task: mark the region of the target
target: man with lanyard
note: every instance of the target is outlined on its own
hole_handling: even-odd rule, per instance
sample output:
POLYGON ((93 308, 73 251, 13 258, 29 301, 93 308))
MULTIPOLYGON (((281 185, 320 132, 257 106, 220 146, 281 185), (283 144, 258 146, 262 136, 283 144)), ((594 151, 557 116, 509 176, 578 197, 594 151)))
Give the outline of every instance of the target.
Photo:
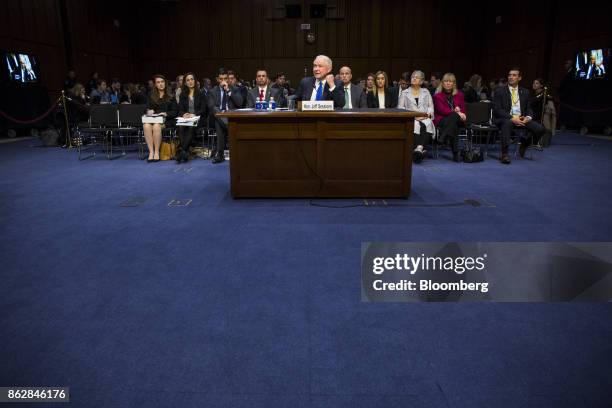
MULTIPOLYGON (((508 154, 508 146, 513 128, 524 128, 533 138, 533 143, 536 144, 545 130, 542 125, 532 120, 533 113, 529 104, 529 90, 518 86, 521 79, 521 73, 519 68, 511 68, 508 74, 508 86, 497 90, 494 96, 493 114, 495 119, 495 124, 500 128, 502 153, 500 159, 501 163, 506 164, 510 164, 511 160, 508 154)), ((519 154, 523 158, 529 143, 528 137, 523 137, 520 142, 519 154)))

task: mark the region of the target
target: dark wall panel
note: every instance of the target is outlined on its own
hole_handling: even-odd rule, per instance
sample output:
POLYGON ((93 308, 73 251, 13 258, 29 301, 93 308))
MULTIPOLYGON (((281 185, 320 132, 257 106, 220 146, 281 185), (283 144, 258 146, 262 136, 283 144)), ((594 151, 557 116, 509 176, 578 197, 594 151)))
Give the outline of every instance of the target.
POLYGON ((124 1, 36 0, 4 0, 0 17, 0 47, 33 53, 39 57, 43 83, 53 94, 59 91, 66 71, 72 62, 83 82, 94 69, 106 78, 117 76, 124 80, 145 80, 155 73, 162 73, 171 78, 182 72, 193 70, 200 76, 213 76, 219 66, 235 69, 243 78, 252 79, 257 68, 266 67, 271 75, 284 70, 295 84, 310 68, 314 56, 323 53, 333 58, 336 72, 344 64, 351 65, 355 79, 380 69, 396 80, 402 72, 420 69, 428 74, 432 71, 454 71, 461 83, 474 73, 480 73, 486 79, 503 77, 511 65, 519 64, 524 72, 524 85, 539 76, 549 79, 553 85, 558 84, 563 74, 563 62, 581 48, 612 46, 612 38, 606 1, 597 1, 588 8, 580 8, 554 0, 503 2, 472 1, 457 3, 434 0, 393 1, 389 0, 327 0, 327 10, 334 18, 309 18, 309 5, 320 0, 290 0, 302 6, 302 19, 284 19, 284 0, 183 0, 171 1, 149 0, 124 1), (307 44, 300 23, 310 23, 317 38, 315 44, 307 44), (62 8, 67 16, 67 24, 63 24, 62 8))
POLYGON ((303 19, 265 18, 277 14, 282 1, 252 1, 228 0, 223 2, 182 0, 178 2, 140 2, 136 27, 154 26, 155 30, 139 30, 134 33, 135 73, 140 77, 149 77, 159 69, 168 68, 166 75, 173 77, 179 72, 202 69, 198 74, 211 76, 219 66, 235 69, 242 77, 253 79, 257 67, 263 66, 272 73, 282 70, 295 82, 304 75, 304 65, 309 72, 313 57, 319 54, 329 55, 335 62, 335 72, 344 64, 352 65, 355 77, 364 76, 368 71, 385 70, 393 78, 397 79, 402 71, 419 68, 427 71, 434 69, 443 71, 455 66, 462 71, 456 74, 465 77, 471 73, 476 45, 461 23, 473 19, 466 11, 440 0, 392 1, 379 0, 367 1, 363 0, 328 2, 329 10, 344 18, 309 18, 310 0, 301 0, 303 19), (305 33, 300 30, 300 23, 309 23, 317 38, 315 45, 305 42, 305 33), (171 20, 179 15, 180 24, 166 25, 162 21, 171 20), (163 63, 167 58, 175 62, 169 64, 163 63), (164 44, 161 50, 157 44, 164 44))
POLYGON ((60 20, 58 0, 3 0, 0 15, 0 49, 11 51, 19 51, 32 54, 38 58, 38 62, 41 72, 41 83, 46 86, 51 97, 55 98, 59 93, 66 69, 64 46, 60 20))

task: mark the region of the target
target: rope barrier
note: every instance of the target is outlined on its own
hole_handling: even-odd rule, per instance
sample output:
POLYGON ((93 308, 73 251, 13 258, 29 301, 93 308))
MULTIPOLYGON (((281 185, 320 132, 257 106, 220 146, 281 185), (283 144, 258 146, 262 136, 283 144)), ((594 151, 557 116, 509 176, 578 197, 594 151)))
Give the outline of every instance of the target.
POLYGON ((31 124, 35 123, 43 119, 47 116, 59 105, 60 101, 61 100, 58 100, 43 114, 31 120, 22 120, 14 118, 4 112, 0 110, 0 116, 1 116, 12 122, 19 124, 25 124, 23 125, 31 124))

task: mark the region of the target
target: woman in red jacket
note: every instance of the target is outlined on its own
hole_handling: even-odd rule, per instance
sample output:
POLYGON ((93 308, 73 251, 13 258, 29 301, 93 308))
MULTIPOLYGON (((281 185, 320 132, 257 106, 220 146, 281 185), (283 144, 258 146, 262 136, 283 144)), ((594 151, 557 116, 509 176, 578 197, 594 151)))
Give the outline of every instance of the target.
POLYGON ((457 138, 459 131, 459 126, 466 121, 464 94, 457 89, 455 74, 450 73, 446 73, 437 89, 436 93, 433 98, 434 106, 434 123, 439 131, 440 140, 443 141, 449 140, 453 155, 453 161, 458 162, 459 158, 457 143, 457 138))

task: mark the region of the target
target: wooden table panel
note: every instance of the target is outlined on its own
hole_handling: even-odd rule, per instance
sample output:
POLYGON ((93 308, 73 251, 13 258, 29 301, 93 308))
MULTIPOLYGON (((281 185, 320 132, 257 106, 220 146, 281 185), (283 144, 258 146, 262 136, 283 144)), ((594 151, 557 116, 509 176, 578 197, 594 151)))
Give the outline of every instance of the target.
POLYGON ((230 166, 232 197, 408 197, 410 192, 411 176, 414 113, 400 110, 366 110, 323 112, 271 112, 233 111, 216 114, 228 119, 228 124, 231 153, 230 166))

